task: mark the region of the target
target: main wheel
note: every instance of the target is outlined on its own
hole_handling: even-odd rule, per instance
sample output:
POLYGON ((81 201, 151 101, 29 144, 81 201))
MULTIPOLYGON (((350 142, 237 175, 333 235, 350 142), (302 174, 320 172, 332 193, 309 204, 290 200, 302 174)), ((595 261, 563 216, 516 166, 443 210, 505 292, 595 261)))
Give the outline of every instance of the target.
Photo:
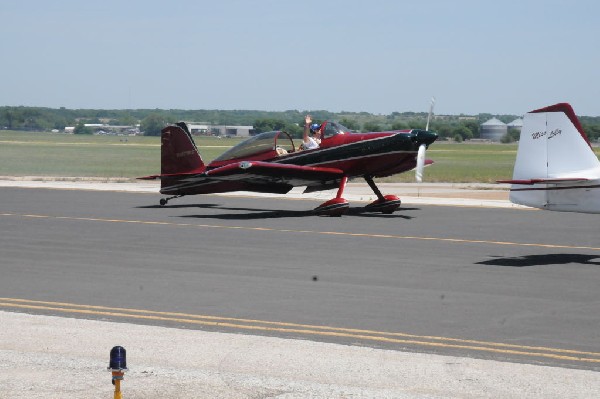
POLYGON ((341 216, 346 213, 349 207, 349 203, 345 199, 341 198, 335 198, 322 204, 318 207, 314 209, 314 212, 322 216, 331 216, 336 217, 341 216))
POLYGON ((372 203, 367 205, 365 209, 370 212, 380 212, 384 214, 391 214, 401 206, 401 199, 394 195, 385 195, 383 201, 377 200, 372 203))

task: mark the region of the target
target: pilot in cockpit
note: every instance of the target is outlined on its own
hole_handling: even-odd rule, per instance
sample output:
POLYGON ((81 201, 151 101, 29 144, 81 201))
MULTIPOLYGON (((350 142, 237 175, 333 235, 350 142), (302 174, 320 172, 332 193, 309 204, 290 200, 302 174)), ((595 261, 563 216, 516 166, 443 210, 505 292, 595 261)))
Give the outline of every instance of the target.
POLYGON ((305 115, 305 125, 303 135, 303 142, 300 147, 305 150, 319 148, 321 141, 321 125, 316 123, 312 123, 312 117, 309 115, 305 115), (309 134, 309 132, 313 134, 313 138, 309 134))

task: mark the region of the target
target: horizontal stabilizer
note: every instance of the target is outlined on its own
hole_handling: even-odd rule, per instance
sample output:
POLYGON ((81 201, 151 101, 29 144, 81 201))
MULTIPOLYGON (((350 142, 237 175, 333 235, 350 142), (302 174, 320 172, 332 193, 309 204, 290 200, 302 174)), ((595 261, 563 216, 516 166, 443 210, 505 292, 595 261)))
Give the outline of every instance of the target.
POLYGON ((161 175, 153 175, 149 176, 137 177, 138 180, 153 180, 160 179, 161 175))
POLYGON ((533 179, 511 180, 498 180, 497 183, 519 184, 522 185, 547 184, 573 183, 587 181, 591 179, 585 178, 535 178, 533 179))
POLYGON ((167 174, 153 175, 141 177, 136 178, 139 180, 159 180, 163 178, 180 177, 185 177, 199 175, 203 173, 204 172, 198 171, 190 171, 192 172, 177 173, 167 174))

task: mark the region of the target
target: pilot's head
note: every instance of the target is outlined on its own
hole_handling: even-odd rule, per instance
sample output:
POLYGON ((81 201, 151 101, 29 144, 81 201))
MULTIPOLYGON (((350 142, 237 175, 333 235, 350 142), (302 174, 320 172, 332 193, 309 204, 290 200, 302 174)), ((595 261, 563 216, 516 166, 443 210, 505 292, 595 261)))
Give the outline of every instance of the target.
POLYGON ((320 134, 321 125, 317 123, 312 123, 310 127, 310 132, 313 134, 320 134))

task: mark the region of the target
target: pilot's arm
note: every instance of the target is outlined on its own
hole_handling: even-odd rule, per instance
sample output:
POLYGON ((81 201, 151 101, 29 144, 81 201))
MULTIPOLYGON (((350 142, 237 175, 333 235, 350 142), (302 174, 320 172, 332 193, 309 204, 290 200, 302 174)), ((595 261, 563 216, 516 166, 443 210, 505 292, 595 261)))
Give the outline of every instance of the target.
POLYGON ((306 115, 305 118, 305 124, 303 134, 303 143, 306 144, 309 142, 309 136, 310 126, 312 122, 312 118, 310 115, 306 115))

